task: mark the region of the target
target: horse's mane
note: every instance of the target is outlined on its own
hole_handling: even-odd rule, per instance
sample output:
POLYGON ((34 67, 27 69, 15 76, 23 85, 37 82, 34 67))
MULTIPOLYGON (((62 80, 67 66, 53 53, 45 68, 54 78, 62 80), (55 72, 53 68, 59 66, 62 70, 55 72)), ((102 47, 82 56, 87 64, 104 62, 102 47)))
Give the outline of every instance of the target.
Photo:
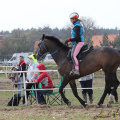
POLYGON ((45 36, 44 38, 52 41, 57 44, 60 48, 63 48, 67 50, 69 49, 69 47, 65 45, 57 38, 53 36, 45 36))

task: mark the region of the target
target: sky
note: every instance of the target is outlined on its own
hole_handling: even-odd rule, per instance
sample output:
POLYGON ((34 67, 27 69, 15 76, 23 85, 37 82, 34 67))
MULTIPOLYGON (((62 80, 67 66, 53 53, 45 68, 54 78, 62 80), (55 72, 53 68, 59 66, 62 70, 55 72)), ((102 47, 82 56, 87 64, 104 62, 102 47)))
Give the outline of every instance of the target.
POLYGON ((17 28, 24 29, 36 28, 48 26, 52 28, 58 27, 60 29, 64 27, 70 23, 69 16, 72 12, 78 12, 79 16, 89 17, 93 19, 98 27, 109 28, 113 28, 118 27, 116 28, 120 29, 120 13, 119 15, 120 9, 120 0, 0 0, 0 30, 6 31, 6 30, 10 31, 17 28))

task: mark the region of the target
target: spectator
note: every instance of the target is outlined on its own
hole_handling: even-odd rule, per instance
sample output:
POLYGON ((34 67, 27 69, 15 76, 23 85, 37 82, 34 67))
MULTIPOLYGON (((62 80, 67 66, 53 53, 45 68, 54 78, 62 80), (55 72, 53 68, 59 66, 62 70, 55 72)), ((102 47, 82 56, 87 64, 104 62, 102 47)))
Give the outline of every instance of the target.
MULTIPOLYGON (((26 64, 24 60, 24 57, 22 56, 20 56, 19 60, 20 58, 19 67, 17 70, 18 71, 25 71, 26 69, 26 64)), ((23 73, 20 73, 20 76, 18 80, 18 83, 23 83, 23 73)), ((24 84, 20 85, 17 85, 17 89, 20 90, 21 90, 21 87, 22 86, 23 89, 24 86, 22 85, 24 84)), ((21 91, 18 91, 18 94, 21 98, 21 91)), ((24 93, 23 91, 23 95, 24 97, 24 93)))
MULTIPOLYGON (((85 76, 80 78, 79 81, 81 85, 81 88, 92 88, 92 81, 94 77, 94 74, 89 74, 91 75, 87 75, 85 76)), ((91 89, 82 89, 82 93, 83 99, 87 104, 87 92, 88 94, 90 103, 93 104, 94 104, 93 99, 93 90, 91 89)))
MULTIPOLYGON (((19 105, 19 102, 21 98, 21 91, 18 91, 18 94, 16 94, 13 96, 12 99, 9 101, 7 106, 12 106, 13 105, 13 106, 18 106, 19 105)), ((20 59, 20 62, 19 62, 19 68, 18 69, 14 67, 11 69, 15 71, 25 71, 26 70, 26 63, 25 64, 24 57, 23 56, 20 56, 19 60, 20 59)), ((23 73, 20 73, 19 77, 18 74, 13 73, 14 74, 13 76, 16 77, 14 79, 16 79, 16 80, 18 83, 23 83, 23 73)), ((22 86, 22 89, 24 87, 23 84, 22 85, 18 84, 17 87, 18 90, 21 90, 21 86, 22 86)), ((24 96, 24 92, 23 92, 23 96, 24 96)), ((10 76, 10 77, 12 77, 10 76)), ((10 74, 9 74, 10 75, 10 74)), ((11 78, 10 78, 11 79, 11 78)), ((16 85, 15 86, 16 86, 16 85)))
MULTIPOLYGON (((32 70, 37 71, 38 70, 37 66, 40 64, 37 62, 37 58, 36 60, 33 54, 27 57, 30 59, 29 68, 28 66, 28 71, 34 71, 32 70)), ((29 82, 34 80, 38 78, 39 76, 39 72, 28 72, 27 75, 27 81, 29 82)), ((31 86, 36 84, 27 84, 26 87, 26 89, 30 89, 33 87, 31 86)), ((26 94, 28 99, 29 92, 31 91, 27 91, 26 94)), ((25 96, 23 99, 23 105, 25 102, 25 96)))
MULTIPOLYGON (((53 84, 51 79, 48 73, 46 72, 40 72, 40 74, 39 78, 38 78, 35 80, 32 81, 35 82, 41 83, 43 89, 49 88, 53 88, 53 84)), ((46 104, 46 102, 43 95, 47 93, 51 93, 54 91, 52 90, 37 90, 39 91, 35 91, 35 95, 39 104, 46 104)), ((43 64, 41 64, 36 67, 40 70, 46 70, 45 65, 43 64)))

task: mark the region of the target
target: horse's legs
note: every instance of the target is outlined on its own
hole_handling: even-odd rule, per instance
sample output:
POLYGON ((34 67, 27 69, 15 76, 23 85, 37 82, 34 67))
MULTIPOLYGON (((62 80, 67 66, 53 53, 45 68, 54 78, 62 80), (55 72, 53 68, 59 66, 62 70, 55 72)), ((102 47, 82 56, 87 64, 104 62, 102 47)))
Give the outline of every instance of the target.
POLYGON ((86 104, 85 103, 78 95, 77 88, 75 81, 76 80, 70 80, 69 83, 72 89, 74 95, 85 108, 88 109, 88 105, 86 104))
POLYGON ((109 97, 108 104, 109 107, 114 98, 114 96, 116 92, 116 90, 120 83, 119 82, 117 78, 116 74, 115 72, 112 78, 113 80, 114 85, 113 83, 113 88, 109 97))
POLYGON ((99 102, 98 101, 98 106, 96 107, 100 107, 101 103, 102 105, 107 94, 110 89, 111 85, 110 86, 111 80, 111 76, 107 74, 105 76, 105 88, 102 96, 99 102))
POLYGON ((109 85, 105 85, 105 88, 102 96, 99 102, 98 103, 98 107, 100 107, 101 103, 102 105, 107 94, 109 89, 109 85))
POLYGON ((63 77, 63 80, 59 89, 59 91, 62 97, 64 102, 69 106, 71 105, 71 102, 66 98, 64 94, 63 89, 68 83, 69 81, 68 77, 63 77))

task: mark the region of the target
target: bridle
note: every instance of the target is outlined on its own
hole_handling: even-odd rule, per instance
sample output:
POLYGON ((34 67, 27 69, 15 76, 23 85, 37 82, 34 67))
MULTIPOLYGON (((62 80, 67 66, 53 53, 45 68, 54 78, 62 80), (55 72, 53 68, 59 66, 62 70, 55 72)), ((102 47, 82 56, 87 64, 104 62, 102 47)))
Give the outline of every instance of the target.
POLYGON ((41 55, 42 56, 44 55, 41 53, 40 52, 42 45, 43 45, 47 53, 48 51, 45 46, 44 44, 44 40, 40 40, 41 42, 41 46, 40 44, 39 50, 36 50, 37 54, 41 55))
MULTIPOLYGON (((40 40, 41 42, 41 46, 40 44, 39 50, 36 50, 38 56, 39 55, 43 56, 42 52, 41 54, 40 51, 42 46, 43 44, 43 46, 47 53, 48 51, 45 46, 44 44, 44 40, 40 40)), ((55 50, 57 51, 53 52, 50 56, 54 54, 60 50, 55 50)), ((49 57, 49 56, 48 55, 48 57, 49 57)))

